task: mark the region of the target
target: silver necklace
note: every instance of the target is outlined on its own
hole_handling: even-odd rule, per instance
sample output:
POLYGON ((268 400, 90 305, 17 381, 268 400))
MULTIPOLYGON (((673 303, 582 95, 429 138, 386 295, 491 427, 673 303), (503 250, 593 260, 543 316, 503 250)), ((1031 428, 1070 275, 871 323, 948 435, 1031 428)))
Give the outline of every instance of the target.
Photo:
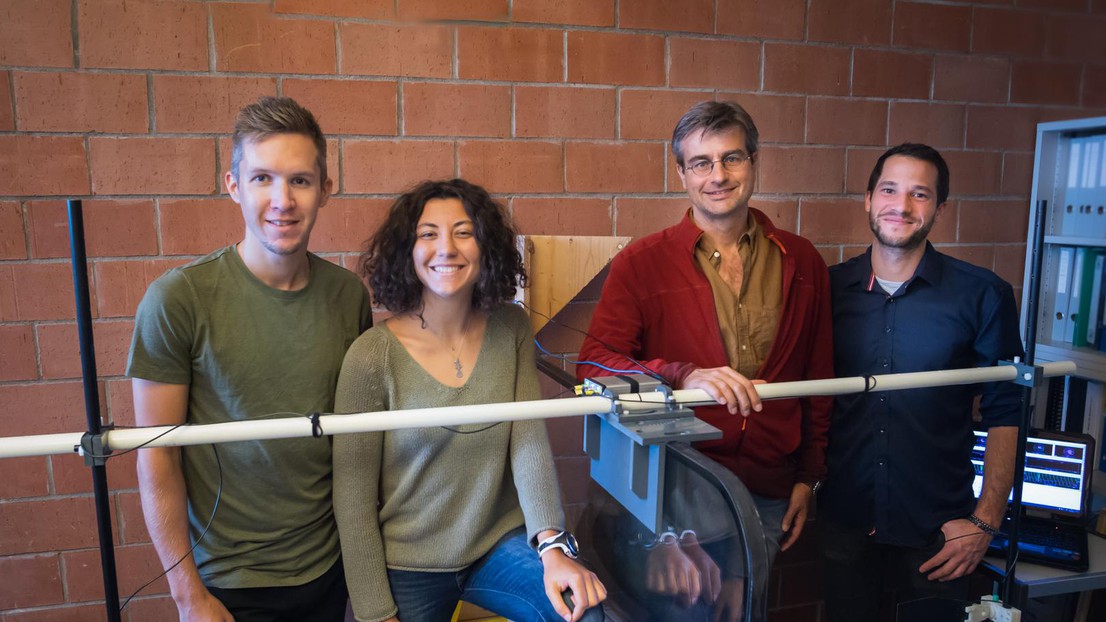
MULTIPOLYGON (((469 320, 471 317, 471 311, 466 317, 462 330, 463 332, 459 346, 455 348, 432 331, 430 331, 439 341, 443 342, 449 347, 453 357, 453 364, 456 373, 456 377, 460 379, 464 377, 464 372, 461 358, 468 334, 469 320)), ((429 330, 427 323, 420 310, 416 315, 420 320, 421 326, 424 330, 429 330)))

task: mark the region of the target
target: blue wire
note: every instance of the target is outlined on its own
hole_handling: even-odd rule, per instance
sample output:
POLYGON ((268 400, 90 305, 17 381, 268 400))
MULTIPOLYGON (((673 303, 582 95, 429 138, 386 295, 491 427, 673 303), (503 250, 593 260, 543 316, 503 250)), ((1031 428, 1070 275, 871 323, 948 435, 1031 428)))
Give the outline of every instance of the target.
POLYGON ((536 346, 543 354, 572 364, 579 365, 585 364, 594 366, 613 373, 632 374, 641 373, 641 370, 629 370, 615 369, 593 361, 572 360, 566 355, 560 355, 554 354, 545 349, 535 337, 534 342, 536 346))

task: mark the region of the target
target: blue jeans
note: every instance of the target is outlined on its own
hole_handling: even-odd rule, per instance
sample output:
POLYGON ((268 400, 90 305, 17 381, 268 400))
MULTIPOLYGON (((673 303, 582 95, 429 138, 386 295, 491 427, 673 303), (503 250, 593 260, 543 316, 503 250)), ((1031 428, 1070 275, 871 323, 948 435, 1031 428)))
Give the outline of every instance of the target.
MULTIPOLYGON (((449 622, 459 599, 474 604, 516 622, 564 622, 547 598, 543 579, 544 569, 535 551, 528 545, 524 528, 518 528, 505 535, 487 554, 470 566, 459 571, 434 572, 387 570, 393 597, 398 609, 398 618, 403 622, 449 622)), ((597 606, 588 610, 582 619, 586 622, 603 622, 602 606, 597 606)))

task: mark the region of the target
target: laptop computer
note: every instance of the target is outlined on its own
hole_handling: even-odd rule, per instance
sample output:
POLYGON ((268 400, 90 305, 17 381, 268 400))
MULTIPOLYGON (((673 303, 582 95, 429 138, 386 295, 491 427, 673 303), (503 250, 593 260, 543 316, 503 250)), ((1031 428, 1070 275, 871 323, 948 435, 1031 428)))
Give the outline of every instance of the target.
MULTIPOLYGON (((1093 468, 1094 440, 1089 435, 1034 431, 1027 437, 1022 495, 1023 517, 1019 527, 1019 558, 1036 563, 1077 571, 1086 571, 1088 567, 1088 543, 1085 525, 1088 515, 1093 468)), ((971 458, 976 473, 973 488, 977 499, 982 489, 983 458, 987 440, 987 432, 975 431, 975 443, 971 458)), ((1008 549, 1008 537, 998 536, 991 541, 988 553, 1005 556, 1008 549)), ((1011 517, 1009 511, 1000 532, 1008 534, 1011 517)))

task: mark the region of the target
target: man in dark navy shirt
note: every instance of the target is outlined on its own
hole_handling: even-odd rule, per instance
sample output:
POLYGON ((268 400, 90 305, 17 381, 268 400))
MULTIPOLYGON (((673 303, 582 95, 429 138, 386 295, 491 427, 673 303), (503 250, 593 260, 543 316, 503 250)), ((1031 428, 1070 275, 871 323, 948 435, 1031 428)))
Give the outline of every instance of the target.
MULTIPOLYGON (((819 497, 820 544, 825 564, 827 611, 831 622, 876 620, 881 593, 894 588, 899 603, 928 596, 967 599, 967 578, 985 553, 993 531, 1001 523, 1011 488, 1021 393, 1012 382, 883 392, 879 390, 837 398, 829 433, 828 478, 819 497), (978 503, 972 492, 973 400, 979 394, 982 424, 990 430, 985 458, 983 491, 978 503)), ((874 237, 869 251, 831 269, 836 374, 843 377, 988 366, 1023 354, 1012 287, 991 272, 937 252, 926 238, 946 207, 949 183, 948 166, 937 151, 925 145, 904 144, 886 151, 876 164, 869 181, 864 203, 874 237)))

